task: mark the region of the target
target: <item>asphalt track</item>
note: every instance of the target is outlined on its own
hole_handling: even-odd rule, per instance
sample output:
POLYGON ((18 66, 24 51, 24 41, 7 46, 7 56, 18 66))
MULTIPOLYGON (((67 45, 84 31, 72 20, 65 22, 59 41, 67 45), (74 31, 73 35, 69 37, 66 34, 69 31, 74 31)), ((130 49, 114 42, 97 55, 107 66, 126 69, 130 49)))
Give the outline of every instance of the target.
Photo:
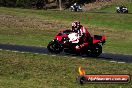
MULTIPOLYGON (((0 49, 3 50, 9 50, 13 51, 26 52, 36 53, 43 54, 50 54, 52 53, 48 52, 47 48, 43 47, 29 46, 18 45, 4 44, 0 44, 0 49)), ((98 57, 96 57, 96 59, 107 60, 111 62, 121 62, 132 63, 132 55, 128 55, 118 54, 104 53, 103 53, 98 57)), ((88 60, 88 56, 81 56, 71 55, 67 54, 70 56, 79 57, 87 58, 88 60)), ((60 53, 62 54, 58 54, 61 55, 68 55, 64 53, 60 53)))

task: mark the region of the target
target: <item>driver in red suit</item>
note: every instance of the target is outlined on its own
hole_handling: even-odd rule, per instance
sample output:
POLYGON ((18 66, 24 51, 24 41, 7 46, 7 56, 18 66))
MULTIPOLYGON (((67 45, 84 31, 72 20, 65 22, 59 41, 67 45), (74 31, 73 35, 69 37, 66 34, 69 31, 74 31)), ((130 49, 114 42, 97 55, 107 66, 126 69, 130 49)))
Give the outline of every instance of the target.
POLYGON ((79 49, 83 48, 89 44, 88 41, 89 39, 90 41, 91 36, 87 29, 85 28, 81 25, 80 26, 80 22, 78 21, 74 21, 72 24, 72 30, 73 32, 77 32, 78 33, 80 37, 78 45, 74 48, 76 48, 76 50, 81 50, 79 49))

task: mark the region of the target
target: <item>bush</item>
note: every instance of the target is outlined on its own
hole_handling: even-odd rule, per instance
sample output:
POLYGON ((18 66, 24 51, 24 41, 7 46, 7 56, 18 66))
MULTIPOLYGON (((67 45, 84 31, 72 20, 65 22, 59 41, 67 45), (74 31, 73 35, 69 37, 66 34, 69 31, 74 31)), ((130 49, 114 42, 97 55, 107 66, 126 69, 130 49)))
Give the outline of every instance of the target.
POLYGON ((16 7, 19 7, 30 8, 33 6, 31 5, 37 1, 35 0, 17 0, 16 3, 16 7))
POLYGON ((17 0, 0 0, 0 6, 12 7, 16 7, 15 6, 17 0))
MULTIPOLYGON (((0 0, 0 6, 13 7, 21 7, 28 8, 32 8, 33 6, 37 8, 43 8, 43 7, 45 4, 46 3, 49 5, 52 3, 50 2, 55 3, 59 6, 59 0, 0 0)), ((68 7, 72 5, 73 3, 78 2, 80 4, 82 4, 93 1, 91 0, 62 0, 62 3, 63 7, 68 7)))

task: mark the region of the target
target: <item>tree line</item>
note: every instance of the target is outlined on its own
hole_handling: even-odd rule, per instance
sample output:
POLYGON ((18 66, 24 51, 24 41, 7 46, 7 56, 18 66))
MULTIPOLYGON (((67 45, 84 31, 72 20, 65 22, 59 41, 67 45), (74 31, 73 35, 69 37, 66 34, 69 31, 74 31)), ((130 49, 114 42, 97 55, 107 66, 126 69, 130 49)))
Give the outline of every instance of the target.
MULTIPOLYGON (((50 7, 50 4, 52 8, 52 4, 50 3, 54 3, 54 6, 55 4, 57 8, 59 5, 59 0, 0 0, 0 6, 9 7, 17 7, 30 8, 34 8, 41 9, 46 7, 50 7)), ((62 4, 62 7, 67 8, 71 5, 76 2, 83 5, 85 3, 87 3, 92 2, 97 0, 61 0, 62 4)))

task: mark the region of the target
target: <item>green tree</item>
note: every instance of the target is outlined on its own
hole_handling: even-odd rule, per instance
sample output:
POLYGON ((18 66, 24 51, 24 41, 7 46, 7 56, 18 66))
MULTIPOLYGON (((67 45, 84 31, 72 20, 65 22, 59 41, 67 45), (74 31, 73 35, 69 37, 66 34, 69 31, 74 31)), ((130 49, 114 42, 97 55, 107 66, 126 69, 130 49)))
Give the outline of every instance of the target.
POLYGON ((0 6, 4 6, 11 7, 15 7, 16 0, 0 0, 0 6))

